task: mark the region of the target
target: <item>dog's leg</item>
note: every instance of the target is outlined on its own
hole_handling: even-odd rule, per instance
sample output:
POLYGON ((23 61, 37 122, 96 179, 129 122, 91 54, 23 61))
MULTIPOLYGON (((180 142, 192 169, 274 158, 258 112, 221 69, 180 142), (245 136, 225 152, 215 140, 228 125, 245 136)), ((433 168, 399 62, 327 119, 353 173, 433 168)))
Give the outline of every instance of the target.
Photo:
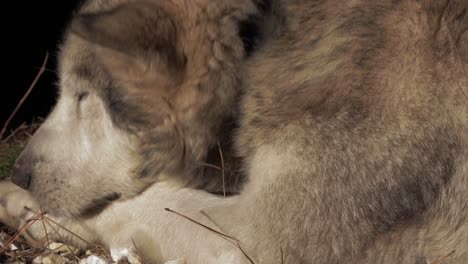
MULTIPOLYGON (((144 258, 157 263, 173 259, 184 258, 191 264, 215 264, 219 263, 234 264, 249 263, 234 241, 215 232, 221 232, 209 218, 201 212, 204 208, 216 206, 226 206, 235 201, 236 197, 225 199, 196 190, 176 188, 164 183, 158 183, 136 198, 121 202, 116 202, 96 217, 83 220, 58 218, 46 215, 44 220, 38 220, 28 228, 24 235, 32 245, 38 247, 43 246, 47 243, 42 221, 47 225, 54 225, 54 229, 48 228, 48 239, 64 241, 77 246, 87 246, 81 239, 82 238, 89 242, 101 241, 109 249, 131 249, 141 254, 144 258), (57 222, 68 230, 56 226, 53 222, 57 222), (196 223, 183 216, 188 217, 200 223, 196 223), (167 211, 166 207, 173 211, 167 211), (208 226, 204 228, 201 224, 208 226), (209 230, 210 227, 216 231, 209 230)), ((35 212, 40 212, 38 205, 30 194, 9 182, 1 182, 0 187, 0 221, 18 229, 28 224, 28 220, 35 218, 35 212)))
POLYGON ((42 212, 39 206, 29 192, 22 189, 9 181, 0 182, 0 221, 15 229, 23 229, 22 234, 31 246, 36 247, 41 247, 46 246, 47 240, 52 241, 62 241, 71 243, 76 246, 81 247, 87 246, 87 242, 91 242, 96 241, 96 236, 88 229, 78 221, 64 218, 51 218, 46 212, 42 212), (80 238, 78 240, 77 234, 80 238))
POLYGON ((154 185, 141 195, 129 201, 116 203, 108 208, 96 218, 88 221, 88 225, 101 235, 101 239, 111 247, 135 247, 146 258, 162 261, 184 257, 188 263, 196 264, 219 263, 249 263, 247 258, 232 239, 224 237, 216 232, 223 232, 201 211, 205 208, 215 206, 227 206, 236 201, 237 198, 222 198, 192 189, 182 189, 173 187, 165 183, 159 183, 154 185))

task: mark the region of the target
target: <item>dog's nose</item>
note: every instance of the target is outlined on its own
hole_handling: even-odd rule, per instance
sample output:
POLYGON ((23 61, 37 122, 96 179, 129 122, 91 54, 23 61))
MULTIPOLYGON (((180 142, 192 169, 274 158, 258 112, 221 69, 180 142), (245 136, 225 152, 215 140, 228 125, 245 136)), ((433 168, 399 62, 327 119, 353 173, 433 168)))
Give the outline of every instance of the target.
POLYGON ((12 182, 20 187, 24 189, 28 189, 30 187, 32 175, 32 165, 30 164, 25 163, 18 160, 13 167, 11 179, 12 182))

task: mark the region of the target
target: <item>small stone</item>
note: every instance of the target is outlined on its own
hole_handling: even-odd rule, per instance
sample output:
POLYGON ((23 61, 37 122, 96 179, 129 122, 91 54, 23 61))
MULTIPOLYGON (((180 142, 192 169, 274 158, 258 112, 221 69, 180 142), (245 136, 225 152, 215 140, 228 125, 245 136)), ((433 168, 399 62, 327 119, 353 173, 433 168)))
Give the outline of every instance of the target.
POLYGON ((42 264, 42 261, 43 257, 41 256, 37 256, 39 257, 34 258, 32 262, 32 264, 42 264))
POLYGON ((138 257, 136 255, 132 254, 131 253, 128 257, 128 262, 131 264, 142 264, 138 257))
POLYGON ((10 250, 13 251, 19 250, 18 249, 18 247, 16 245, 12 244, 10 246, 10 250))
POLYGON ((84 259, 81 259, 79 263, 80 264, 110 264, 107 261, 101 258, 94 255, 91 255, 84 259))
POLYGON ((59 243, 54 242, 49 244, 48 248, 54 252, 61 255, 71 254, 76 255, 78 254, 80 250, 77 248, 60 243, 59 243))
POLYGON ((127 258, 130 252, 129 253, 129 249, 125 248, 111 248, 110 250, 111 256, 113 261, 117 262, 122 259, 125 258, 127 258))
POLYGON ((42 259, 42 264, 63 264, 67 262, 67 260, 61 256, 56 254, 49 254, 51 255, 44 256, 42 259))
POLYGON ((137 264, 141 264, 140 260, 139 260, 137 255, 131 250, 127 248, 111 248, 111 251, 110 249, 112 260, 118 263, 124 262, 123 263, 137 264))

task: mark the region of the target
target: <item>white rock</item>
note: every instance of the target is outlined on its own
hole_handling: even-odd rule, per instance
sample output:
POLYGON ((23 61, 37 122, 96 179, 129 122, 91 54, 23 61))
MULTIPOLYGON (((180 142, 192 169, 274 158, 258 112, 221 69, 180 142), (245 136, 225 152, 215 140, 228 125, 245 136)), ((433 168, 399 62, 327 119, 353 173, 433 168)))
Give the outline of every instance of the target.
POLYGON ((60 243, 59 243, 54 242, 49 244, 48 248, 54 252, 58 254, 73 254, 75 255, 79 253, 79 249, 60 243))
POLYGON ((129 254, 129 249, 125 248, 111 248, 110 251, 111 257, 113 261, 118 262, 118 261, 124 259, 122 258, 127 258, 129 254))
POLYGON ((13 244, 11 244, 10 247, 11 250, 14 251, 18 250, 18 247, 13 244))
POLYGON ((130 254, 127 258, 129 263, 132 264, 142 264, 139 259, 137 255, 133 254, 130 254))
POLYGON ((67 262, 67 259, 66 259, 59 255, 55 254, 52 254, 42 257, 42 264, 62 264, 67 262))
POLYGON ((107 261, 99 257, 92 255, 84 259, 81 259, 79 263, 80 264, 110 264, 107 261))
POLYGON ((32 264, 42 264, 42 261, 43 257, 41 256, 37 256, 39 257, 34 258, 32 262, 32 264))
POLYGON ((42 264, 57 264, 53 261, 54 260, 50 258, 50 256, 46 256, 42 258, 42 264))
POLYGON ((141 264, 141 262, 139 260, 137 255, 131 250, 127 248, 111 248, 110 250, 111 256, 113 261, 117 262, 121 260, 126 258, 130 264, 141 264))

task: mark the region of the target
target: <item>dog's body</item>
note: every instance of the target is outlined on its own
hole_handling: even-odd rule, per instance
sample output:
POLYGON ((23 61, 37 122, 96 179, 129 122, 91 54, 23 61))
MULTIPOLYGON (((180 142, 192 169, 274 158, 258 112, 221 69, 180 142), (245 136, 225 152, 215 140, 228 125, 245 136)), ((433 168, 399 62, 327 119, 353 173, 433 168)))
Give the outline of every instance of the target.
MULTIPOLYGON (((189 263, 249 263, 247 255, 256 263, 388 263, 432 263, 445 256, 444 263, 468 263, 468 136, 467 77, 464 71, 468 56, 468 2, 461 0, 343 1, 314 1, 304 0, 263 2, 249 1, 212 2, 208 1, 160 1, 119 3, 94 0, 84 7, 82 13, 90 13, 76 18, 62 52, 62 92, 57 107, 35 136, 19 161, 15 181, 29 190, 46 210, 88 239, 100 241, 111 247, 132 247, 134 241, 141 241, 146 255, 156 252, 164 258, 185 256, 189 263), (229 198, 222 198, 189 187, 180 189, 173 182, 188 184, 205 158, 223 121, 235 115, 237 96, 241 96, 238 128, 235 137, 235 148, 242 161, 247 181, 240 194, 229 198), (248 54, 237 26, 252 17, 261 34, 258 45, 248 54), (163 211, 167 207, 236 238, 245 254, 234 244, 174 213, 163 211), (32 155, 35 159, 31 179, 18 176, 32 155), (74 148, 69 154, 52 154, 62 145, 74 148), (53 133, 64 133, 63 140, 47 138, 53 133)), ((31 206, 36 206, 25 191, 14 191, 22 194, 31 206)), ((6 214, 19 215, 13 211, 7 206, 6 214)), ((30 234, 42 232, 38 226, 30 234)))

